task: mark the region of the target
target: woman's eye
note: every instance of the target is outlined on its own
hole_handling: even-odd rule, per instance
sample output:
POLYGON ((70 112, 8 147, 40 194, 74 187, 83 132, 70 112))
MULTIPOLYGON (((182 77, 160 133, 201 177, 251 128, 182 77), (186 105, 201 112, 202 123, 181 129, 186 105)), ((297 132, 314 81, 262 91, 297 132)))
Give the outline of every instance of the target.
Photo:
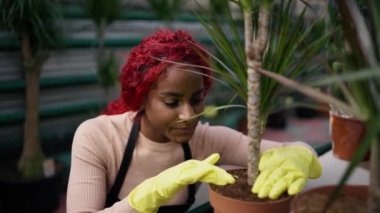
POLYGON ((166 103, 164 104, 170 107, 174 107, 178 106, 179 102, 178 100, 167 100, 163 102, 166 103))

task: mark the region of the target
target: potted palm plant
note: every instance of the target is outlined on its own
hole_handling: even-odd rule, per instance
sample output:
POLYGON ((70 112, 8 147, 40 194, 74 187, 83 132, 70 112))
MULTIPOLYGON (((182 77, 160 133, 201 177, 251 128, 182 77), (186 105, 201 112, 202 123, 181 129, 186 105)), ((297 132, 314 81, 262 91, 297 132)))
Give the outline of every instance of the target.
MULTIPOLYGON (((339 85, 344 96, 344 101, 328 94, 321 93, 315 88, 298 83, 283 76, 261 69, 258 71, 264 75, 269 76, 287 86, 316 99, 330 104, 337 108, 349 113, 365 124, 366 132, 361 145, 359 146, 350 162, 349 166, 343 175, 338 185, 328 190, 322 189, 330 196, 324 202, 316 204, 323 207, 321 210, 328 210, 342 191, 352 193, 346 188, 345 183, 351 174, 353 170, 362 160, 366 155, 367 151, 370 150, 370 186, 358 197, 368 196, 366 208, 366 212, 380 212, 380 205, 379 201, 380 197, 379 170, 379 152, 380 118, 379 90, 380 92, 379 51, 379 40, 380 30, 379 26, 380 20, 379 16, 380 8, 378 1, 373 1, 335 0, 341 18, 345 41, 347 42, 344 52, 347 60, 344 61, 344 73, 337 73, 313 84, 318 86, 325 85, 339 85), (369 12, 364 15, 362 9, 367 9, 369 12)), ((295 207, 300 203, 296 202, 295 207)), ((307 193, 310 199, 310 193, 307 193)))
MULTIPOLYGON (((22 152, 17 163, 18 173, 12 176, 8 179, 1 180, 1 199, 3 202, 4 211, 18 211, 20 212, 34 210, 38 212, 52 211, 59 203, 60 183, 60 175, 63 173, 56 172, 55 163, 44 155, 40 140, 39 127, 39 82, 41 70, 52 49, 61 46, 63 40, 56 24, 57 13, 57 5, 56 1, 44 0, 27 1, 23 0, 6 0, 0 2, 1 23, 1 27, 13 33, 18 40, 22 59, 22 66, 25 76, 25 116, 22 152), (47 189, 43 187, 44 183, 50 184, 47 189), (45 195, 40 195, 36 192, 45 192, 45 195), (21 191, 30 190, 25 193, 21 191), (58 186, 53 187, 54 183, 58 186), (47 190, 50 186, 51 190, 47 190)), ((4 175, 8 172, 2 172, 4 175)))
POLYGON ((122 5, 122 1, 120 0, 102 1, 104 0, 86 0, 84 6, 87 13, 92 20, 95 24, 96 28, 97 48, 96 59, 100 83, 103 87, 105 91, 105 98, 107 102, 111 99, 109 89, 117 84, 118 76, 118 66, 114 52, 107 52, 105 48, 105 40, 107 27, 119 18, 121 13, 122 5))
MULTIPOLYGON (((324 22, 321 20, 307 26, 304 21, 306 8, 297 18, 293 12, 292 1, 281 1, 279 5, 273 4, 273 1, 262 1, 256 4, 248 0, 235 1, 242 10, 244 26, 239 28, 244 30, 244 45, 241 41, 242 37, 238 26, 228 9, 225 17, 221 18, 214 14, 214 19, 206 19, 198 16, 210 35, 219 53, 218 57, 211 55, 218 63, 215 71, 247 104, 247 131, 250 138, 249 153, 247 171, 246 186, 242 187, 247 189, 247 196, 254 196, 249 190, 256 179, 258 172, 258 165, 260 153, 260 145, 261 137, 268 115, 280 107, 285 105, 281 100, 286 89, 274 81, 266 77, 261 77, 258 70, 264 68, 294 78, 298 78, 305 68, 317 70, 321 68, 318 63, 312 63, 317 54, 321 52, 328 40, 329 36, 322 32, 324 22), (318 30, 322 33, 310 40, 310 36, 318 30)), ((272 212, 288 211, 290 207, 290 199, 287 197, 273 202, 272 212), (280 209, 284 206, 286 210, 280 209)), ((221 211, 214 202, 213 197, 209 198, 216 211, 221 211)), ((224 203, 232 199, 224 199, 224 203)), ((261 206, 258 211, 263 211, 261 206)), ((239 203, 238 206, 244 205, 239 203)))

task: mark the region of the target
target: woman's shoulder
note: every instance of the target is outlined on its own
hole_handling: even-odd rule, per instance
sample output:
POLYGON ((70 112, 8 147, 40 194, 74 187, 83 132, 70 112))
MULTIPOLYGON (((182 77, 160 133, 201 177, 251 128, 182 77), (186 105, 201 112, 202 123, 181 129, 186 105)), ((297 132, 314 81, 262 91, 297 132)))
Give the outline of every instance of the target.
POLYGON ((124 127, 132 122, 134 114, 136 114, 132 112, 125 112, 127 113, 112 115, 101 115, 91 118, 88 119, 82 122, 78 128, 89 128, 93 129, 93 128, 97 129, 101 129, 103 130, 108 127, 120 128, 120 125, 124 127))
POLYGON ((132 125, 133 116, 133 112, 128 112, 123 114, 113 115, 100 115, 96 117, 88 119, 82 122, 78 127, 76 131, 75 135, 79 137, 84 137, 89 139, 92 141, 112 141, 116 138, 123 138, 127 137, 127 135, 132 125))
POLYGON ((131 120, 132 113, 122 113, 124 114, 112 115, 100 115, 96 117, 88 119, 82 122, 77 129, 74 138, 74 144, 77 144, 77 146, 92 147, 97 147, 97 150, 108 150, 107 152, 114 147, 122 147, 123 145, 120 140, 124 139, 128 136, 126 130, 130 124, 131 120))

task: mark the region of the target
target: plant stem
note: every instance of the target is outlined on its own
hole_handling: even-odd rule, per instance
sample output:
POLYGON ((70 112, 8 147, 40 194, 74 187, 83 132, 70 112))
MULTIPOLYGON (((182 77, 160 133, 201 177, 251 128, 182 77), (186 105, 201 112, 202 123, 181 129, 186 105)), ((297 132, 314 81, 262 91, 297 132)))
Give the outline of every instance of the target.
POLYGON ((369 192, 368 207, 368 212, 380 212, 380 178, 379 174, 380 170, 379 158, 380 152, 380 144, 379 146, 380 139, 380 135, 379 133, 372 143, 370 156, 371 156, 370 162, 371 166, 370 171, 371 171, 370 182, 369 192))
POLYGON ((258 28, 257 39, 253 37, 252 11, 244 10, 245 42, 245 48, 247 60, 247 72, 248 76, 247 81, 248 88, 247 113, 247 123, 248 137, 251 139, 248 147, 248 163, 247 180, 249 185, 253 185, 257 178, 258 174, 258 166, 260 157, 261 127, 260 104, 260 98, 261 94, 260 87, 260 73, 256 71, 262 66, 262 62, 263 54, 266 48, 268 39, 268 25, 269 15, 268 6, 265 4, 259 8, 258 28))
POLYGON ((99 24, 96 28, 97 39, 98 43, 97 58, 97 65, 99 71, 101 66, 104 63, 105 59, 105 48, 104 44, 106 29, 106 20, 102 19, 99 24))
POLYGON ((22 153, 18 163, 18 168, 21 174, 26 177, 38 177, 43 174, 42 163, 44 157, 40 143, 39 126, 39 79, 42 65, 40 63, 34 56, 33 58, 29 37, 25 31, 21 36, 21 42, 22 54, 25 72, 26 80, 26 111, 24 127, 24 143, 22 153))

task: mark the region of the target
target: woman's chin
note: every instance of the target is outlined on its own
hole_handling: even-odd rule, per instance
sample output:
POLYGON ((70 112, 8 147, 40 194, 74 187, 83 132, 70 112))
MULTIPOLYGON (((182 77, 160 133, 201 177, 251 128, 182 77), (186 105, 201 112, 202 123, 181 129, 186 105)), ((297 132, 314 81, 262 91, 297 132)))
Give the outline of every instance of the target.
POLYGON ((191 136, 176 136, 178 137, 173 137, 171 141, 178 144, 183 144, 188 142, 191 138, 191 136))
POLYGON ((180 144, 186 143, 191 139, 192 135, 193 137, 194 129, 189 129, 185 131, 181 130, 173 131, 172 133, 171 141, 180 144))

